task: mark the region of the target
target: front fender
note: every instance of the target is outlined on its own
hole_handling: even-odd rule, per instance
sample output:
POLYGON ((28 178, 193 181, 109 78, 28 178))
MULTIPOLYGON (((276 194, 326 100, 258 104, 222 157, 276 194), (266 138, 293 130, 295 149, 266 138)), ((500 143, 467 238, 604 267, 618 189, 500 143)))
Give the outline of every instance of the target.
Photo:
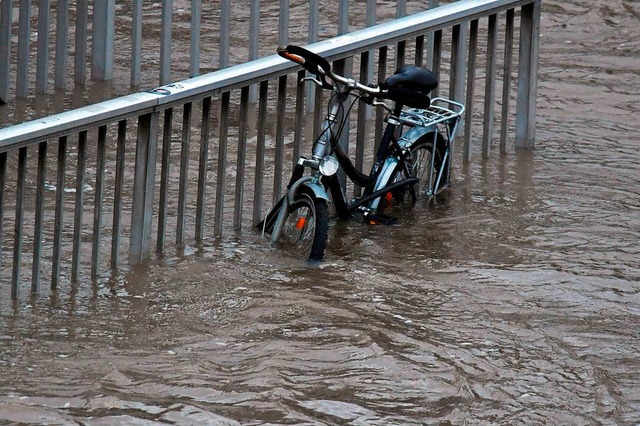
POLYGON ((298 180, 294 183, 288 192, 288 201, 290 205, 294 203, 296 194, 304 187, 312 191, 314 195, 318 198, 325 200, 329 202, 329 197, 324 187, 316 182, 313 177, 309 176, 298 180))

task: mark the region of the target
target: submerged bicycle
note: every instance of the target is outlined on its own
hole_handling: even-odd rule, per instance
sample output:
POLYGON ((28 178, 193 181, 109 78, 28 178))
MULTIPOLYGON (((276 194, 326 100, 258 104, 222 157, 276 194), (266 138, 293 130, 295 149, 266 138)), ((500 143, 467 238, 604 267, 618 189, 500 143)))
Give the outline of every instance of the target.
POLYGON ((293 247, 311 261, 323 260, 328 233, 329 221, 328 203, 332 203, 338 219, 348 219, 355 213, 361 213, 368 223, 395 224, 395 219, 387 213, 395 207, 405 205, 411 207, 421 198, 430 200, 448 186, 451 169, 451 151, 454 137, 464 109, 463 104, 442 98, 430 99, 429 93, 437 87, 439 81, 431 71, 415 65, 404 65, 383 82, 376 85, 364 85, 351 78, 335 74, 326 59, 300 46, 278 47, 277 54, 299 64, 312 76, 304 78, 332 92, 328 105, 328 112, 319 135, 313 145, 311 158, 299 157, 285 194, 258 225, 263 233, 270 234, 272 243, 281 242, 293 247), (387 109, 386 126, 369 174, 365 174, 356 169, 344 148, 339 141, 351 108, 357 100, 387 109), (354 200, 347 200, 337 173, 341 169, 354 184, 363 188, 362 196, 354 200), (382 100, 394 101, 394 107, 387 106, 382 100))

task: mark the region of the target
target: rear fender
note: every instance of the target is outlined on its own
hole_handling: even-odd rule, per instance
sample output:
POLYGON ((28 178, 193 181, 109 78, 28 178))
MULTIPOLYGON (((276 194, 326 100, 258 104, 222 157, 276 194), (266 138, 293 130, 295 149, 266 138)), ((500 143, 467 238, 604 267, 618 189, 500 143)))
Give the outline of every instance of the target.
POLYGON ((407 132, 404 133, 398 141, 398 145, 402 148, 406 148, 410 146, 417 141, 422 137, 427 134, 431 133, 436 132, 435 124, 427 127, 418 126, 410 128, 407 132))

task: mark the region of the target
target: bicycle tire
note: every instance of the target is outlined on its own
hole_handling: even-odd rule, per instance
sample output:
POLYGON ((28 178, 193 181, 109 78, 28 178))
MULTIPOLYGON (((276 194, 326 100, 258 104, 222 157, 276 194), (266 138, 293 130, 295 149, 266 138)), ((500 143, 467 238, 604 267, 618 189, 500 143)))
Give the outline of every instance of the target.
MULTIPOLYGON (((411 177, 418 177, 418 182, 411 187, 398 190, 393 192, 383 200, 388 206, 392 201, 396 205, 402 205, 409 204, 411 208, 416 201, 425 197, 429 179, 429 167, 433 150, 434 133, 432 132, 423 136, 410 146, 411 159, 409 161, 410 171, 408 175, 402 162, 398 166, 398 168, 392 177, 391 182, 399 181, 411 177), (410 196, 410 200, 407 200, 407 196, 410 196)), ((434 169, 432 177, 434 183, 442 169, 443 173, 441 177, 440 188, 444 188, 449 183, 449 156, 443 163, 443 159, 446 149, 446 139, 438 132, 435 138, 436 144, 434 164, 434 169)))
POLYGON ((308 191, 303 190, 296 195, 294 202, 290 207, 290 212, 285 222, 280 239, 282 243, 287 245, 298 253, 305 255, 309 261, 319 261, 323 260, 327 241, 329 221, 327 202, 323 199, 317 197, 308 191))

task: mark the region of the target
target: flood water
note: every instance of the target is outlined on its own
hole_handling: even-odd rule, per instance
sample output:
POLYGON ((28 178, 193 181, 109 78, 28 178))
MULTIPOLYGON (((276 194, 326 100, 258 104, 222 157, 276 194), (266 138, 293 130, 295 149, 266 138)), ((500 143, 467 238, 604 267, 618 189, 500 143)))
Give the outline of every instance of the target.
POLYGON ((118 278, 111 286, 87 288, 87 283, 0 310, 0 423, 98 424, 463 424, 640 424, 640 142, 638 121, 640 92, 640 3, 630 0, 584 2, 551 0, 543 2, 537 141, 535 152, 514 152, 465 166, 456 157, 455 178, 448 202, 437 207, 419 206, 396 226, 367 227, 357 222, 332 227, 326 261, 316 268, 296 261, 248 230, 236 238, 205 242, 203 249, 155 260, 118 278))

